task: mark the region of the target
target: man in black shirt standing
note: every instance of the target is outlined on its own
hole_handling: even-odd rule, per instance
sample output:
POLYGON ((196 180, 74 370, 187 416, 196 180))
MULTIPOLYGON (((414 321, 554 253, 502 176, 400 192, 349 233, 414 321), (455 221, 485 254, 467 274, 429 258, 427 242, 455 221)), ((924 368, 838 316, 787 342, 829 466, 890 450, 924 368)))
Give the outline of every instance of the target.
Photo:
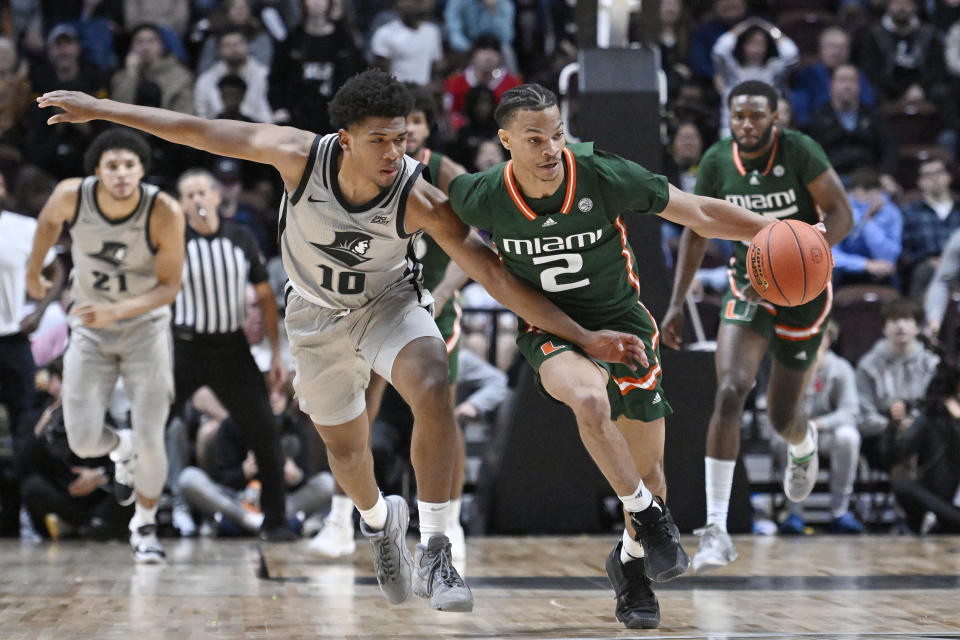
POLYGON ((269 375, 271 386, 280 383, 285 375, 279 350, 277 306, 255 239, 244 227, 219 218, 220 193, 213 175, 203 169, 190 169, 178 180, 178 190, 188 225, 186 232, 186 256, 181 287, 174 305, 174 331, 176 406, 181 407, 199 386, 208 385, 232 416, 249 449, 254 452, 262 485, 261 505, 265 516, 261 531, 262 539, 274 541, 290 540, 296 537, 286 526, 282 461, 277 424, 271 410, 265 381, 253 359, 243 331, 247 282, 254 284, 256 302, 263 314, 264 329, 273 351, 269 375))

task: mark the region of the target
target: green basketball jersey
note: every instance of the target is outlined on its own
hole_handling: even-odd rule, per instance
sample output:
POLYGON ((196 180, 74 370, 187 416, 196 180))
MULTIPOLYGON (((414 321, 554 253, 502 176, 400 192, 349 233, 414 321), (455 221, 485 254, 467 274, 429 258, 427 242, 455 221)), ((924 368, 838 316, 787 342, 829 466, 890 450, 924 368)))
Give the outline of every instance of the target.
MULTIPOLYGON (((443 278, 450 259, 434 240, 428 234, 422 234, 421 239, 424 244, 417 247, 417 256, 421 262, 424 288, 431 289, 437 286, 443 278)), ((423 172, 423 176, 434 186, 438 186, 440 167, 444 155, 425 149, 427 169, 423 172)))
POLYGON ((594 149, 593 143, 568 145, 563 152, 565 179, 560 188, 549 197, 538 199, 523 197, 512 173, 512 161, 501 164, 483 173, 458 176, 449 187, 452 207, 466 223, 489 232, 506 267, 515 275, 539 291, 586 328, 599 328, 612 318, 636 306, 638 298, 639 278, 635 256, 626 239, 626 228, 620 216, 625 212, 660 213, 669 201, 668 183, 665 178, 621 157, 594 149))
MULTIPOLYGON (((736 144, 730 136, 715 143, 704 154, 698 169, 696 194, 722 199, 768 217, 779 219, 795 219, 811 224, 819 222, 821 217, 806 186, 831 167, 825 153, 819 144, 806 135, 796 131, 775 129, 773 146, 769 152, 760 157, 748 160, 742 159, 736 149, 736 144)), ((745 278, 745 259, 748 243, 741 243, 735 251, 737 275, 745 278)))

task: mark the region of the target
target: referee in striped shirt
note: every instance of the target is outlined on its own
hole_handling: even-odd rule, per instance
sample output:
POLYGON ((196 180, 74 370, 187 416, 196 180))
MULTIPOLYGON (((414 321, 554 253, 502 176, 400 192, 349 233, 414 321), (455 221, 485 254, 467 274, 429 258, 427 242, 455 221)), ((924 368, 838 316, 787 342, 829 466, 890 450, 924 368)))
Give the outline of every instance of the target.
POLYGON ((205 169, 190 169, 178 181, 180 202, 187 219, 185 260, 181 287, 174 304, 174 337, 176 409, 180 409, 199 386, 208 385, 232 417, 248 448, 254 452, 262 485, 261 504, 264 516, 260 537, 274 541, 292 540, 297 536, 286 528, 285 500, 278 426, 270 406, 266 383, 251 354, 243 329, 246 306, 247 282, 254 284, 257 304, 263 313, 264 329, 273 351, 269 376, 271 385, 281 382, 285 375, 279 351, 277 307, 255 239, 246 228, 228 221, 221 221, 218 214, 221 197, 215 177, 205 169))

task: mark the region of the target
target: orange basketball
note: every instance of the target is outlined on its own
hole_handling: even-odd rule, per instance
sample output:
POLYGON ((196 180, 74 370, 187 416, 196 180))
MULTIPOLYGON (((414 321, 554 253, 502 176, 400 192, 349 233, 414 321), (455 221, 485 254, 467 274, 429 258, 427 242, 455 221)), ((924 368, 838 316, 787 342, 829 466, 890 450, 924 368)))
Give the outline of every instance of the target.
POLYGON ((776 305, 790 307, 801 305, 814 299, 825 289, 832 275, 833 263, 832 252, 822 233, 809 224, 795 220, 781 220, 763 228, 752 240, 747 253, 747 274, 754 289, 766 300, 776 305))

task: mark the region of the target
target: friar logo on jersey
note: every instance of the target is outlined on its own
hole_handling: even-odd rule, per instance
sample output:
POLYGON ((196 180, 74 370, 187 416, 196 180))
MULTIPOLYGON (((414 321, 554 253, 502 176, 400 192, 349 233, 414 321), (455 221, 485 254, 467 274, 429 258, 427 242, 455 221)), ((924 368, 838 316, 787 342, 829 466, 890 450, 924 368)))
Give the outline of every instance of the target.
POLYGON ((110 264, 114 267, 118 267, 122 264, 126 254, 127 249, 127 245, 123 243, 110 241, 104 241, 101 249, 96 253, 88 254, 88 256, 110 264))
POLYGON ((355 232, 336 232, 335 239, 331 244, 325 245, 311 242, 312 245, 344 264, 351 267, 369 260, 365 255, 369 249, 372 237, 366 234, 355 232))

